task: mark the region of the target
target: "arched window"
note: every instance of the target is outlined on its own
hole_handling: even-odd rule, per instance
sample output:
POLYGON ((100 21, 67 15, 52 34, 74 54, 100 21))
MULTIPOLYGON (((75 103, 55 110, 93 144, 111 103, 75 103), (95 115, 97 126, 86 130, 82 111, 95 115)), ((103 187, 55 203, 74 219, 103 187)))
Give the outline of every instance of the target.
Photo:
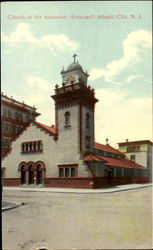
POLYGON ((26 184, 26 170, 24 165, 22 165, 21 168, 21 184, 26 184))
POLYGON ((42 171, 42 167, 40 163, 37 167, 38 172, 39 171, 42 171))
POLYGON ((86 128, 90 128, 90 117, 89 113, 86 113, 86 128))
POLYGON ((70 126, 70 112, 66 111, 68 112, 65 112, 65 126, 67 126, 65 127, 70 126))

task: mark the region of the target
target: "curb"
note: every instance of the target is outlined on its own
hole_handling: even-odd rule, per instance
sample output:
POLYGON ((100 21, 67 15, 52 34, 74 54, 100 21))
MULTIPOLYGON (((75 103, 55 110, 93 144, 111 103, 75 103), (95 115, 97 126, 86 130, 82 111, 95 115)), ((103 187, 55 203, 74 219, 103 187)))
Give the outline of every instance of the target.
MULTIPOLYGON (((136 189, 140 189, 150 187, 152 187, 152 184, 148 184, 148 185, 141 186, 120 188, 120 187, 116 190, 106 190, 102 189, 104 190, 96 189, 99 191, 95 191, 97 190, 95 189, 89 191, 85 190, 86 189, 79 191, 81 190, 76 191, 78 190, 68 190, 70 189, 64 190, 59 190, 53 189, 55 190, 49 189, 51 190, 46 190, 42 188, 43 189, 32 189, 28 188, 27 191, 25 188, 21 189, 16 189, 16 190, 24 192, 40 192, 57 193, 61 193, 78 194, 106 194, 120 192, 132 190, 136 189)), ((11 191, 10 188, 9 191, 11 191)), ((5 189, 4 190, 5 192, 5 189)), ((6 190, 7 192, 7 189, 6 190)))
POLYGON ((126 191, 137 189, 141 189, 145 188, 152 187, 152 185, 148 186, 150 185, 146 186, 143 186, 130 188, 118 190, 111 191, 109 192, 104 192, 108 194, 109 193, 121 192, 126 191))
MULTIPOLYGON (((60 193, 64 193, 75 194, 105 194, 114 193, 126 191, 137 189, 147 188, 148 187, 152 187, 152 185, 148 186, 150 185, 146 186, 135 187, 131 188, 121 189, 111 191, 107 191, 103 192, 105 191, 94 192, 80 191, 82 192, 77 191, 79 192, 75 191, 68 191, 70 192, 66 191, 61 191, 63 190, 59 191, 51 191, 49 190, 45 191, 44 189, 44 192, 60 193)), ((38 191, 36 190, 31 190, 28 192, 39 192, 39 189, 38 191)), ((40 192, 42 192, 41 190, 40 192)))
POLYGON ((2 208, 2 212, 5 211, 13 209, 18 207, 24 204, 23 202, 21 203, 13 202, 11 203, 16 203, 16 204, 11 206, 5 207, 2 208))

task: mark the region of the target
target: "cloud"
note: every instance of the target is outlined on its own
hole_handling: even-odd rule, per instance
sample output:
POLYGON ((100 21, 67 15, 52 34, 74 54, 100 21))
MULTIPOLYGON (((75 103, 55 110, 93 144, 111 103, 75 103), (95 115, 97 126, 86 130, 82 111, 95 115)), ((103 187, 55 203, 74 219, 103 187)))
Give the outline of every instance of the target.
POLYGON ((113 84, 117 84, 117 81, 114 80, 115 77, 119 75, 122 71, 134 65, 140 61, 140 53, 143 48, 151 48, 152 41, 152 37, 151 32, 143 30, 137 30, 139 31, 135 31, 128 34, 125 40, 123 40, 122 46, 122 50, 123 54, 122 57, 107 64, 105 68, 100 69, 100 68, 91 70, 89 80, 93 80, 97 79, 102 76, 104 77, 105 81, 113 84))
POLYGON ((54 103, 51 97, 49 96, 52 94, 54 94, 54 84, 51 83, 37 76, 28 76, 23 78, 23 84, 22 95, 14 95, 13 98, 22 102, 23 101, 27 104, 31 106, 33 106, 33 105, 37 108, 37 112, 41 113, 41 115, 36 119, 39 121, 46 124, 50 125, 51 123, 54 124, 54 103), (24 82, 26 85, 26 87, 24 87, 24 82))
POLYGON ((2 40, 7 41, 5 42, 9 42, 13 44, 15 43, 15 44, 24 42, 28 42, 34 45, 38 45, 39 44, 39 40, 31 33, 30 29, 30 25, 25 23, 19 23, 16 28, 15 31, 11 32, 9 36, 2 35, 2 40))
POLYGON ((136 79, 143 78, 145 76, 141 75, 133 75, 129 77, 126 79, 127 84, 128 83, 129 83, 135 80, 136 79))
POLYGON ((16 27, 15 31, 11 32, 8 36, 4 36, 6 35, 2 34, 2 40, 6 42, 9 42, 12 46, 21 44, 22 43, 28 43, 32 46, 36 48, 45 48, 49 49, 52 53, 52 54, 56 55, 56 51, 58 50, 63 51, 66 49, 70 49, 68 50, 72 51, 76 50, 79 46, 79 43, 70 39, 69 37, 64 34, 52 34, 38 38, 34 35, 32 34, 30 25, 26 23, 18 23, 16 27))
POLYGON ((92 69, 89 73, 89 80, 92 80, 90 81, 95 80, 101 77, 102 76, 104 76, 105 72, 105 70, 104 69, 96 68, 94 69, 92 69))
POLYGON ((24 99, 24 103, 25 103, 31 106, 35 106, 37 108, 37 112, 41 114, 41 115, 37 117, 37 121, 41 122, 47 125, 54 124, 55 124, 54 117, 55 117, 54 112, 54 104, 52 99, 48 93, 48 92, 42 94, 41 92, 37 92, 35 93, 34 89, 31 89, 31 94, 26 92, 22 96, 16 95, 13 96, 13 98, 22 102, 24 99))
POLYGON ((49 49, 55 49, 55 48, 61 51, 65 47, 66 47, 73 51, 74 50, 78 48, 79 46, 80 45, 76 42, 69 39, 71 38, 69 38, 64 34, 60 34, 58 35, 53 35, 43 36, 40 42, 40 45, 41 47, 45 47, 49 49))
POLYGON ((105 143, 105 139, 109 137, 110 144, 117 147, 116 143, 119 142, 125 141, 126 137, 130 140, 141 140, 148 139, 152 140, 152 98, 131 98, 129 99, 125 92, 121 91, 115 91, 111 89, 101 89, 96 91, 96 96, 100 101, 96 104, 95 115, 95 132, 96 140, 100 142, 105 143))
POLYGON ((42 93, 38 93, 34 95, 35 94, 30 94, 26 95, 25 99, 28 104, 32 105, 34 104, 37 109, 37 112, 42 113, 40 114, 42 115, 38 116, 37 121, 41 122, 47 125, 53 124, 55 123, 54 118, 55 117, 54 112, 54 103, 52 99, 48 93, 49 92, 43 93, 43 96, 42 93))
POLYGON ((24 80, 28 86, 28 87, 32 87, 42 90, 49 90, 51 86, 51 85, 52 84, 47 81, 39 77, 35 76, 31 76, 27 77, 24 77, 24 80))

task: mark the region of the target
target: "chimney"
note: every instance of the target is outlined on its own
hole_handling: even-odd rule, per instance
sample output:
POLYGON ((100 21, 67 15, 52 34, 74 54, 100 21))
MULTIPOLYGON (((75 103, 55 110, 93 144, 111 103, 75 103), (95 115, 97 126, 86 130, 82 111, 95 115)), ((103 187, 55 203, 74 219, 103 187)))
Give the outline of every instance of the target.
POLYGON ((54 125, 52 123, 51 128, 54 128, 54 125))
POLYGON ((126 142, 128 142, 128 139, 126 139, 126 142))

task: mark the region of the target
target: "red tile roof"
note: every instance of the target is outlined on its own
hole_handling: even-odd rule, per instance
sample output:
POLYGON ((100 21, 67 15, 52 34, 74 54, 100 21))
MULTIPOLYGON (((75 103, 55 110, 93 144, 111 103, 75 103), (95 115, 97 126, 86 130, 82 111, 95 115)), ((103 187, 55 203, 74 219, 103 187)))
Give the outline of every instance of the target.
POLYGON ((119 159, 108 157, 103 157, 105 161, 106 160, 107 161, 106 165, 111 166, 119 167, 132 168, 144 168, 142 165, 138 164, 133 161, 129 160, 130 159, 124 158, 119 159))
MULTIPOLYGON (((11 141, 15 141, 27 128, 28 127, 32 124, 36 124, 35 125, 40 127, 41 128, 45 131, 52 135, 56 135, 57 134, 56 129, 57 128, 53 127, 43 124, 39 122, 33 121, 30 122, 24 127, 13 137, 11 141)), ((2 156, 3 159, 10 153, 12 149, 10 148, 9 150, 5 152, 2 156)))
POLYGON ((127 158, 121 158, 119 159, 110 157, 102 156, 97 154, 89 153, 90 154, 85 154, 84 157, 84 161, 87 162, 103 162, 106 164, 104 165, 115 167, 134 168, 144 168, 143 166, 132 161, 127 158))
POLYGON ((102 161, 100 162, 104 161, 102 162, 107 162, 107 161, 103 159, 103 157, 94 153, 89 153, 91 154, 85 154, 84 157, 84 161, 89 162, 98 161, 102 161))
POLYGON ((33 123, 45 130, 45 131, 51 133, 49 134, 56 135, 57 133, 56 128, 51 126, 46 125, 39 122, 34 121, 33 123))
POLYGON ((108 152, 112 153, 117 155, 124 156, 124 154, 120 152, 116 149, 115 149, 109 145, 106 145, 95 142, 94 145, 95 149, 97 149, 108 152))

